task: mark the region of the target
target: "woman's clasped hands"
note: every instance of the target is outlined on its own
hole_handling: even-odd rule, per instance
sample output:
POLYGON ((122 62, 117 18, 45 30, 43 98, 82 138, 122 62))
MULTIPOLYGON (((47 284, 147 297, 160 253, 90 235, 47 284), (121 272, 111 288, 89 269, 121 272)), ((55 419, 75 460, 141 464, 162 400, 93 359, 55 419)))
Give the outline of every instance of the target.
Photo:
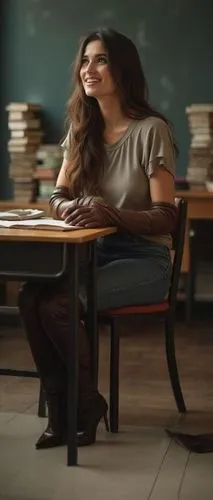
POLYGON ((97 228, 109 226, 111 223, 110 218, 107 212, 105 205, 95 198, 92 199, 88 197, 84 202, 80 203, 75 206, 71 206, 66 208, 62 215, 63 220, 69 225, 81 227, 86 228, 97 228))

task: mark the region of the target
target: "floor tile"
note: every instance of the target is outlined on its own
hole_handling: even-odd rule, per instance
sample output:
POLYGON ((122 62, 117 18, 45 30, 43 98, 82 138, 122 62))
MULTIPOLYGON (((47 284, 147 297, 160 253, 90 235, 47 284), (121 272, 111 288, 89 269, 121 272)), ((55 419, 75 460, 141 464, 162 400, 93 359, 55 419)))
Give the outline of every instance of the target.
POLYGON ((170 445, 164 457, 157 477, 150 496, 148 500, 177 500, 178 498, 179 490, 182 478, 183 478, 188 457, 189 453, 185 450, 177 446, 171 441, 170 445))
POLYGON ((181 489, 180 500, 212 500, 213 496, 213 453, 209 454, 202 455, 194 454, 190 454, 189 461, 186 470, 185 475, 181 489))

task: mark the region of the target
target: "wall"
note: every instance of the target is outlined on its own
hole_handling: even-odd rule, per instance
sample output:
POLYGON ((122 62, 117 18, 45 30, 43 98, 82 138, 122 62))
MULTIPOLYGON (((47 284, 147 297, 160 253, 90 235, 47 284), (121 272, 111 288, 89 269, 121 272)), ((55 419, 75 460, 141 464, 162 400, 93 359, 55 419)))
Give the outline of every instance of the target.
POLYGON ((7 118, 4 108, 7 102, 19 100, 39 101, 44 109, 44 125, 46 132, 46 140, 52 142, 59 139, 63 133, 64 108, 70 87, 71 63, 77 50, 79 38, 89 30, 101 26, 110 26, 130 36, 137 45, 145 70, 150 88, 151 101, 171 119, 174 124, 176 137, 180 150, 177 172, 182 175, 186 171, 189 137, 185 110, 185 106, 193 102, 213 102, 213 66, 212 62, 213 34, 212 24, 213 12, 213 3, 207 0, 136 0, 92 0, 78 0, 74 2, 67 0, 4 0, 1 21, 1 78, 0 139, 1 143, 0 198, 10 197, 10 185, 7 174, 8 162, 6 151, 7 129, 7 118))

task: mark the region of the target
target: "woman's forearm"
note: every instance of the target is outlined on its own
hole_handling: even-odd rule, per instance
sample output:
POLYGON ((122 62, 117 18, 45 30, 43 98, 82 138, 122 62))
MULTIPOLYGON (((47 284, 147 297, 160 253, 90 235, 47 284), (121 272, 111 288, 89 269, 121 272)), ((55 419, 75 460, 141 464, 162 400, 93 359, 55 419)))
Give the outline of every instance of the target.
POLYGON ((175 229, 177 217, 177 209, 174 204, 161 202, 157 203, 153 203, 151 208, 148 210, 139 211, 120 209, 120 210, 110 206, 105 205, 106 215, 110 224, 115 225, 119 229, 133 234, 156 235, 171 233, 175 229))
POLYGON ((76 200, 71 200, 70 197, 69 193, 69 189, 61 186, 62 187, 56 187, 53 192, 50 198, 49 203, 51 214, 54 218, 62 218, 62 215, 66 208, 73 202, 73 206, 74 208, 76 204, 76 200))
POLYGON ((71 211, 80 206, 89 206, 97 198, 90 196, 81 197, 73 199, 70 197, 70 193, 68 188, 61 186, 57 186, 54 190, 50 198, 49 203, 51 213, 52 217, 60 219, 62 218, 64 212, 68 209, 71 211))

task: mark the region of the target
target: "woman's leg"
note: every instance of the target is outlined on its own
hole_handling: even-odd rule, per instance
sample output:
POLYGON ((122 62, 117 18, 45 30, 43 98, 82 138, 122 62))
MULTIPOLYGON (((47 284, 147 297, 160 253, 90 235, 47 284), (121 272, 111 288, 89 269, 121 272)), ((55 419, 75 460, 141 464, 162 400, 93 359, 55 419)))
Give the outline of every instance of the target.
POLYGON ((97 278, 97 302, 98 310, 103 310, 132 305, 153 304, 164 300, 168 293, 171 279, 171 266, 168 261, 168 266, 164 267, 161 262, 153 258, 146 258, 140 259, 123 259, 114 261, 105 265, 98 269, 97 278))
MULTIPOLYGON (((66 368, 69 362, 68 358, 69 346, 69 334, 68 330, 69 326, 69 299, 65 283, 57 288, 37 284, 27 283, 22 286, 19 295, 19 307, 21 315, 23 321, 33 357, 43 386, 47 393, 67 392, 67 372, 66 368)), ((91 377, 91 357, 89 341, 84 326, 80 322, 79 329, 79 393, 91 392, 93 388, 91 377)))
MULTIPOLYGON (((107 408, 107 404, 105 400, 98 392, 92 380, 91 353, 89 339, 83 322, 80 322, 79 329, 79 390, 78 413, 78 429, 82 431, 78 435, 78 445, 86 445, 94 442, 96 433, 97 426, 101 418, 106 414, 107 408)), ((69 351, 69 298, 67 285, 65 283, 61 290, 53 291, 47 294, 43 294, 39 302, 38 309, 39 316, 43 329, 56 347, 66 367, 68 367, 69 361, 68 355, 69 351)))
MULTIPOLYGON (((66 443, 67 417, 67 377, 69 332, 69 300, 66 283, 59 283, 56 288, 29 283, 22 286, 19 296, 19 307, 35 363, 43 385, 46 391, 48 410, 48 426, 36 444, 39 449, 57 446, 66 443)), ((91 357, 89 341, 83 323, 80 323, 79 330, 79 393, 78 416, 78 433, 77 437, 78 445, 88 445, 95 441, 96 431, 98 423, 107 410, 107 403, 93 385, 91 375, 91 357)))
MULTIPOLYGON (((115 260, 104 265, 98 268, 97 277, 97 305, 98 311, 103 311, 109 309, 133 305, 152 304, 163 301, 168 294, 171 278, 171 265, 169 261, 167 265, 162 265, 162 262, 152 258, 124 258, 126 259, 115 260)), ((87 309, 87 300, 85 287, 82 286, 80 295, 84 308, 87 309)))
POLYGON ((25 283, 20 287, 18 302, 20 313, 35 364, 43 387, 47 393, 67 392, 67 379, 65 366, 56 349, 44 330, 41 323, 39 315, 39 304, 43 296, 49 293, 50 287, 36 283, 25 283))
POLYGON ((63 443, 66 439, 67 417, 67 379, 65 366, 56 349, 44 330, 40 320, 38 311, 39 303, 43 295, 48 293, 49 287, 44 285, 32 283, 27 283, 21 286, 19 294, 19 299, 18 303, 21 316, 32 353, 41 382, 46 394, 46 398, 48 407, 48 426, 36 445, 37 448, 41 448, 59 445, 63 443))
MULTIPOLYGON (((61 287, 53 288, 48 290, 48 293, 42 293, 38 302, 38 314, 42 328, 45 332, 48 339, 55 348, 63 364, 63 366, 67 368, 69 364, 69 303, 68 288, 64 282, 61 287)), ((93 390, 93 386, 91 378, 91 357, 89 340, 86 331, 82 322, 80 322, 79 327, 79 393, 84 392, 90 392, 93 390)))
MULTIPOLYGON (((98 264, 97 279, 97 306, 99 311, 125 306, 155 303, 162 301, 167 295, 170 287, 172 267, 170 252, 168 248, 163 245, 156 243, 141 237, 120 234, 116 233, 99 239, 97 247, 97 260, 98 264)), ((86 290, 83 283, 80 289, 80 298, 86 310, 87 304, 86 290)))

